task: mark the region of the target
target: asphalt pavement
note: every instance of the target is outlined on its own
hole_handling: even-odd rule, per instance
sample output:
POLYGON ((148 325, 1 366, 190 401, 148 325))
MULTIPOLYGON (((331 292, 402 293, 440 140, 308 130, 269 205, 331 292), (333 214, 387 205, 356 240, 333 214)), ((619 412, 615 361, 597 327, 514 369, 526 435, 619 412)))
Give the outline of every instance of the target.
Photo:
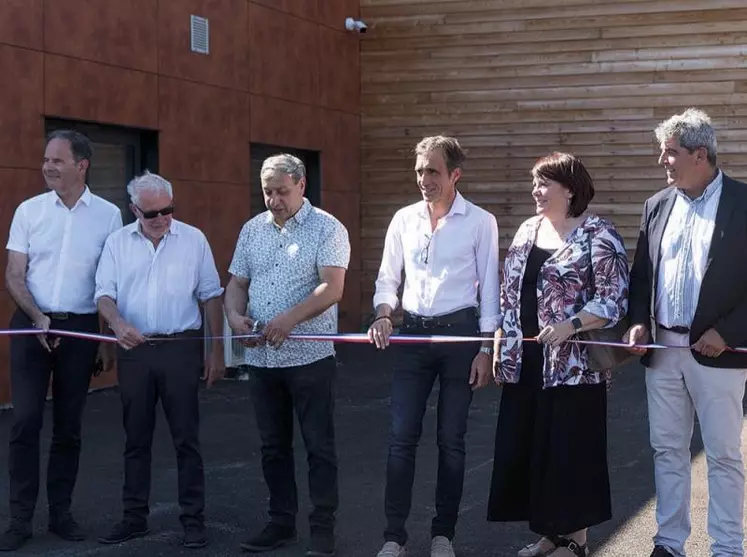
MULTIPOLYGON (((123 557, 127 556, 240 555, 239 543, 264 525, 267 493, 261 475, 259 444, 247 382, 234 378, 201 393, 202 444, 206 475, 207 506, 206 517, 211 543, 206 549, 190 550, 182 548, 176 492, 176 460, 161 411, 153 446, 150 536, 115 546, 101 546, 94 539, 121 518, 121 490, 124 440, 118 391, 112 389, 91 393, 86 409, 80 473, 72 509, 79 522, 92 534, 88 541, 76 543, 62 541, 47 532, 46 497, 42 487, 36 514, 34 536, 17 555, 123 557)), ((340 472, 340 511, 338 517, 338 556, 375 557, 382 542, 384 477, 389 423, 389 384, 392 352, 378 353, 370 346, 343 346, 338 349, 337 437, 340 472)), ((590 530, 589 538, 592 555, 603 557, 649 556, 655 523, 653 506, 654 488, 642 367, 635 364, 616 372, 609 397, 609 458, 612 486, 613 520, 590 530)), ((493 444, 500 389, 492 385, 476 393, 469 421, 465 489, 455 545, 459 557, 487 557, 514 556, 520 547, 536 539, 523 523, 499 524, 485 522, 486 508, 493 453, 493 444)), ((437 456, 435 425, 437 387, 427 409, 419 452, 409 529, 408 557, 429 557, 429 522, 433 514, 437 456)), ((687 547, 689 557, 708 557, 709 542, 706 531, 707 485, 701 439, 696 428, 693 444, 693 533, 687 547)), ((300 544, 271 553, 278 557, 302 556, 308 536, 308 503, 305 456, 302 440, 296 435, 297 476, 301 508, 298 520, 300 544)), ((0 460, 0 523, 7 521, 7 460, 0 460)), ((6 455, 12 411, 0 413, 0 454, 6 455)), ((48 405, 42 437, 42 471, 46 466, 51 416, 48 405)))

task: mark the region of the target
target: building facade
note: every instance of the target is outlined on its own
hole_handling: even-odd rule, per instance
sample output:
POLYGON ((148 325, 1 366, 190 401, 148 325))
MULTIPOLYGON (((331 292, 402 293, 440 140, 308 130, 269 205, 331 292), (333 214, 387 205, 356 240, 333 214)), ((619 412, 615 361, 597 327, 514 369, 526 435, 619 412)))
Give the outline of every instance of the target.
POLYGON ((443 133, 456 135, 469 153, 460 187, 465 196, 495 214, 500 227, 502 258, 519 224, 533 213, 530 170, 537 158, 555 150, 569 151, 581 156, 596 182, 596 195, 591 209, 613 220, 633 255, 643 201, 665 185, 663 170, 657 165, 658 149, 651 132, 658 122, 693 105, 712 115, 719 141, 719 163, 732 177, 747 179, 747 68, 747 4, 739 0, 637 0, 621 2, 592 0, 469 0, 424 2, 416 0, 361 0, 361 17, 371 28, 361 44, 362 111, 362 311, 369 311, 387 223, 397 208, 418 198, 414 177, 412 148, 423 135, 443 133))
MULTIPOLYGON (((369 313, 386 228, 396 209, 419 198, 414 181, 412 148, 423 135, 455 134, 469 152, 460 188, 464 195, 497 215, 503 254, 518 225, 533 212, 529 171, 537 158, 554 150, 568 150, 584 158, 598 189, 591 209, 615 221, 632 256, 643 200, 665 185, 651 131, 661 119, 692 105, 709 111, 718 130, 721 166, 735 178, 747 179, 747 68, 747 8, 742 0, 630 0, 624 3, 589 0, 6 0, 0 3, 0 63, 5 79, 0 96, 0 229, 8 230, 14 209, 22 200, 44 190, 41 167, 45 131, 70 125, 87 132, 97 147, 90 179, 92 189, 120 205, 128 221, 125 185, 130 177, 148 167, 174 182, 177 217, 205 230, 224 279, 240 226, 263 208, 257 173, 263 158, 279 150, 291 151, 308 163, 310 200, 339 217, 351 233, 352 257, 339 317, 341 331, 359 331, 369 313), (360 18, 369 26, 365 34, 345 30, 346 17, 360 18)), ((8 340, 0 336, 0 405, 9 401, 8 340)), ((15 306, 6 291, 0 292, 0 320, 7 322, 15 306)), ((96 380, 94 386, 112 383, 113 377, 96 380)))
MULTIPOLYGON (((147 168, 160 173, 175 185, 176 217, 201 228, 207 235, 224 281, 240 228, 247 219, 263 209, 258 177, 262 157, 280 150, 290 150, 303 158, 309 167, 309 197, 348 226, 353 244, 349 284, 339 310, 341 330, 358 329, 360 318, 359 178, 360 109, 359 36, 344 30, 345 18, 359 16, 359 0, 6 0, 0 3, 0 66, 5 81, 0 93, 0 226, 6 238, 14 210, 21 201, 46 190, 41 172, 45 132, 58 127, 75 127, 87 133, 96 147, 89 181, 92 190, 121 206, 125 221, 132 220, 125 189, 128 179, 147 168)), ((0 405, 9 403, 8 338, 0 338, 0 405)), ((4 288, 0 295, 0 321, 7 324, 16 306, 4 288)), ((94 387, 112 383, 114 376, 94 380, 94 387)), ((3 249, 0 263, 5 269, 6 255, 3 249)))

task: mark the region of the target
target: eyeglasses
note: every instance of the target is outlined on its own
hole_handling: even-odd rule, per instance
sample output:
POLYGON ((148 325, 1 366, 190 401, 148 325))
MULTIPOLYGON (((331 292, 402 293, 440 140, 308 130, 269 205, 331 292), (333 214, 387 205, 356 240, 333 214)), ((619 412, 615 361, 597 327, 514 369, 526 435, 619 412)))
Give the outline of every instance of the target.
POLYGON ((428 261, 429 253, 429 248, 433 235, 425 235, 427 242, 425 246, 421 251, 420 254, 421 262, 427 265, 428 261))
POLYGON ((164 216, 172 214, 174 211, 174 204, 159 210, 145 211, 140 208, 141 207, 135 206, 140 211, 144 218, 150 220, 162 215, 164 216))

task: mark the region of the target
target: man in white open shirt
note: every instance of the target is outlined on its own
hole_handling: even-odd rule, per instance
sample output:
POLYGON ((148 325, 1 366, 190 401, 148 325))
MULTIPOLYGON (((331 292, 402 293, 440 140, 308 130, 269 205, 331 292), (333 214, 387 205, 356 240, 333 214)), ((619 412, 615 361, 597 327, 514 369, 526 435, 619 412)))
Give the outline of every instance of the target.
MULTIPOLYGON (((204 307, 212 337, 221 337, 223 329, 222 288, 210 246, 201 230, 173 219, 174 203, 172 185, 157 174, 146 173, 129 184, 128 189, 137 221, 112 234, 106 242, 96 276, 96 299, 101 313, 115 333, 119 343, 117 365, 126 436, 124 485, 123 490, 124 516, 100 542, 106 544, 118 543, 148 534, 151 449, 157 401, 161 400, 177 454, 180 518, 184 531, 183 544, 189 548, 198 548, 208 544, 204 529, 204 475, 199 438, 199 414, 198 391, 202 362, 201 303, 204 307)), ((206 364, 208 385, 221 376, 226 368, 221 340, 213 340, 206 364)))
MULTIPOLYGON (((94 296, 96 266, 107 236, 122 225, 121 212, 116 206, 91 193, 85 182, 92 154, 91 144, 85 136, 74 131, 60 130, 49 135, 44 156, 43 175, 50 191, 24 201, 15 212, 7 244, 6 287, 18 307, 9 324, 12 329, 36 328, 40 330, 61 329, 95 333, 100 330, 94 296)), ((71 499, 77 477, 81 442, 81 422, 91 377, 94 372, 99 344, 86 340, 42 334, 36 336, 12 336, 10 342, 10 358, 13 416, 9 450, 10 504, 10 526, 0 540, 0 551, 12 551, 21 547, 31 536, 31 523, 39 491, 40 439, 45 400, 52 374, 53 428, 47 475, 47 495, 49 510, 49 529, 62 538, 71 541, 82 541, 86 536, 70 514, 71 499)), ((113 361, 105 347, 101 351, 107 371, 113 361)))
MULTIPOLYGON (((499 294, 498 226, 493 215, 464 199, 456 188, 465 156, 456 138, 437 136, 425 138, 416 146, 416 178, 424 200, 399 210, 394 216, 388 229, 374 299, 376 317, 368 332, 370 340, 379 348, 387 348, 392 330, 392 313, 398 303, 397 293, 404 269, 405 279, 402 303, 404 312, 402 334, 492 336, 500 323, 499 294)), ((454 557, 452 543, 462 494, 465 462, 464 438, 473 391, 486 385, 491 378, 492 342, 487 341, 481 346, 477 343, 400 345, 393 372, 391 398, 392 427, 387 469, 385 543, 378 557, 397 557, 403 554, 407 538, 405 524, 410 511, 416 451, 427 401, 435 379, 439 378, 438 425, 439 464, 436 492, 436 513, 431 526, 431 557, 454 557)))

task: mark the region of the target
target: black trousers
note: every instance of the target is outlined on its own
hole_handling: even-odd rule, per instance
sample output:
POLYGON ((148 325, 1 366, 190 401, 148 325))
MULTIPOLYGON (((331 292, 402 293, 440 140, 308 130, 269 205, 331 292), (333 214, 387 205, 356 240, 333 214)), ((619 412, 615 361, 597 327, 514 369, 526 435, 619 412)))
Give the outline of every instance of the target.
POLYGON ((147 523, 151 482, 151 450, 156 418, 156 407, 160 398, 177 457, 178 483, 178 500, 181 508, 180 521, 185 526, 204 526, 204 472, 199 439, 199 405, 198 396, 202 362, 201 343, 196 332, 183 335, 187 339, 146 343, 128 351, 118 347, 118 378, 123 410, 123 422, 126 436, 123 495, 124 519, 135 524, 147 523))
MULTIPOLYGON (((47 496, 51 521, 64 517, 69 511, 78 472, 81 443, 81 422, 99 347, 98 342, 68 337, 59 337, 59 345, 49 354, 35 335, 11 336, 10 345, 10 356, 13 420, 9 443, 10 515, 12 521, 22 524, 31 523, 38 497, 40 478, 40 431, 42 427, 45 401, 52 377, 53 415, 53 431, 47 471, 47 496)), ((97 333, 99 328, 97 314, 84 315, 70 315, 68 319, 52 321, 51 328, 97 333)), ((18 309, 10 321, 10 329, 25 329, 33 326, 29 317, 18 309)), ((50 346, 55 339, 50 336, 50 346)))
POLYGON ((282 368, 250 368, 250 382, 252 398, 261 441, 262 465, 264 477, 270 494, 269 513, 271 522, 286 526, 295 526, 298 505, 293 448, 293 412, 297 415, 307 452, 309 492, 313 508, 309 518, 311 530, 332 532, 335 525, 335 515, 338 505, 338 474, 334 427, 334 382, 336 363, 332 356, 307 365, 282 368))
MULTIPOLYGON (((479 350, 479 343, 457 344, 420 344, 395 346, 396 358, 392 377, 391 398, 391 430, 386 474, 385 509, 387 524, 384 534, 385 540, 404 545, 408 539, 406 524, 411 509, 412 491, 415 473, 417 448, 422 432, 422 422, 429 397, 436 379, 439 383, 437 414, 438 471, 435 498, 435 514, 431 524, 431 537, 444 536, 450 539, 454 538, 462 495, 465 470, 465 437, 469 412, 473 394, 469 381, 472 362, 479 350)), ((479 336, 478 320, 475 310, 463 310, 443 319, 452 323, 424 323, 405 315, 401 333, 409 335, 479 336)))

